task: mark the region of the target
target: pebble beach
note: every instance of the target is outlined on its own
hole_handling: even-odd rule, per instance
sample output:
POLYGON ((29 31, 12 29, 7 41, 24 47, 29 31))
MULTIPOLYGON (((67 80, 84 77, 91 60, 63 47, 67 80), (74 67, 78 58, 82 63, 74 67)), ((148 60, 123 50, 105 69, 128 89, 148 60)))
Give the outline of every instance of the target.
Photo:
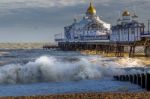
POLYGON ((41 96, 28 96, 12 97, 1 97, 0 99, 149 99, 150 95, 150 93, 148 92, 144 93, 85 93, 69 94, 59 94, 55 95, 41 96))

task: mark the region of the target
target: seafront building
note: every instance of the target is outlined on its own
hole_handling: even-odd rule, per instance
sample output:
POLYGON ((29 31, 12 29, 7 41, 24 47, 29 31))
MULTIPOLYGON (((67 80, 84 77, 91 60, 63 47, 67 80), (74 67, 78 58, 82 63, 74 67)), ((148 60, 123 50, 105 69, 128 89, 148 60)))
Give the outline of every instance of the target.
POLYGON ((144 33, 144 27, 145 29, 144 23, 140 23, 138 20, 138 16, 134 13, 133 15, 128 11, 127 10, 123 12, 121 17, 117 20, 117 25, 113 26, 112 26, 108 23, 104 22, 96 13, 96 8, 90 2, 90 5, 86 12, 86 13, 82 20, 78 21, 75 18, 74 21, 71 25, 64 27, 64 33, 62 37, 62 34, 57 34, 55 38, 56 41, 59 42, 63 41, 64 42, 129 42, 140 41, 141 39, 141 34, 144 33))
POLYGON ((74 24, 72 24, 68 26, 64 27, 64 37, 60 39, 59 35, 56 36, 56 41, 60 41, 62 40, 68 42, 96 42, 100 40, 102 41, 103 40, 109 40, 110 31, 111 25, 107 23, 102 20, 101 19, 99 16, 97 16, 95 7, 94 7, 91 2, 90 5, 86 12, 86 13, 82 20, 81 20, 78 22, 75 18, 73 23, 74 24))
MULTIPOLYGON (((113 26, 110 26, 112 25, 108 23, 103 21, 96 13, 96 9, 91 2, 90 5, 87 10, 84 17, 79 21, 75 19, 74 18, 74 22, 71 25, 67 26, 64 27, 64 34, 59 34, 55 35, 55 41, 58 42, 58 47, 63 50, 97 50, 106 53, 115 53, 115 56, 123 56, 123 54, 125 51, 125 47, 129 48, 128 52, 130 57, 134 56, 136 52, 135 51, 136 47, 141 46, 143 46, 144 52, 144 53, 146 56, 150 56, 150 32, 145 32, 145 27, 144 23, 139 22, 138 16, 134 13, 125 10, 117 21, 117 24, 113 26)), ((148 25, 149 27, 150 25, 150 24, 148 25)))
POLYGON ((138 16, 134 13, 132 16, 129 11, 128 12, 127 10, 123 12, 122 17, 117 20, 117 25, 113 26, 112 25, 111 31, 112 29, 112 32, 110 36, 110 41, 119 42, 131 42, 140 41, 141 39, 141 34, 144 33, 144 27, 145 29, 144 23, 140 23, 138 20, 138 16))

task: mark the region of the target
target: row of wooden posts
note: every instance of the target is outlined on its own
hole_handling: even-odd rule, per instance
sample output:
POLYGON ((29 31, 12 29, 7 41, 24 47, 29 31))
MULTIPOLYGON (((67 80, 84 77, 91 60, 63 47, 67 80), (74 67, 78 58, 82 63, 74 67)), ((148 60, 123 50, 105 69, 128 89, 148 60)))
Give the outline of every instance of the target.
POLYGON ((141 86, 141 88, 146 89, 148 91, 150 91, 150 73, 143 73, 141 74, 136 74, 124 75, 120 75, 114 76, 114 79, 118 81, 128 82, 132 82, 130 83, 135 84, 141 86))
POLYGON ((44 44, 43 49, 57 49, 65 51, 76 51, 91 50, 100 51, 106 54, 107 55, 112 54, 113 52, 114 56, 119 57, 123 57, 124 55, 124 53, 128 53, 130 58, 131 57, 138 56, 136 55, 137 53, 136 51, 135 53, 136 47, 141 46, 143 46, 145 48, 144 53, 142 52, 144 56, 150 56, 150 41, 149 39, 149 43, 145 42, 145 41, 130 43, 115 43, 111 42, 113 43, 109 42, 93 43, 77 42, 59 42, 58 45, 45 45, 44 44), (129 50, 125 49, 127 48, 131 48, 129 50))
POLYGON ((122 54, 126 51, 124 51, 124 46, 123 45, 113 44, 106 43, 102 44, 98 44, 94 43, 93 44, 83 43, 59 43, 58 46, 61 50, 69 51, 67 50, 71 51, 82 50, 92 50, 101 51, 107 54, 111 53, 115 53, 116 54, 114 55, 119 57, 124 55, 122 54))

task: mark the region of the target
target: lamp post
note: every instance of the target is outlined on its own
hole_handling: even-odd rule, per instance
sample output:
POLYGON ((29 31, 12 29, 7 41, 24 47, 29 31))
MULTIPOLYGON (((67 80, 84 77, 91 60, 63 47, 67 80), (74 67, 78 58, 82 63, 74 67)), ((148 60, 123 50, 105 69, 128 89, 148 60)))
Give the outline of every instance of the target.
POLYGON ((148 20, 148 34, 150 34, 150 20, 148 20))

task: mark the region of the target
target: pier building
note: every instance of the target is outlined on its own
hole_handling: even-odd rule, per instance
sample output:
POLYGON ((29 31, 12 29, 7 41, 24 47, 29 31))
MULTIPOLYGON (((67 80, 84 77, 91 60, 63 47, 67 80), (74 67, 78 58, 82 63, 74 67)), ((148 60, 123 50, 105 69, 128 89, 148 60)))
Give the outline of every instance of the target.
POLYGON ((111 25, 107 23, 102 20, 101 19, 98 15, 97 17, 96 10, 96 8, 94 7, 92 3, 90 3, 90 5, 87 10, 85 14, 85 16, 83 16, 83 18, 79 21, 76 20, 78 19, 74 19, 74 21, 71 25, 64 27, 64 37, 60 39, 61 34, 57 34, 56 39, 56 41, 74 42, 89 42, 93 41, 91 42, 102 40, 100 41, 105 40, 109 40, 110 31, 111 25))
POLYGON ((116 42, 132 42, 139 41, 141 40, 141 36, 143 32, 144 34, 144 27, 145 29, 144 23, 140 23, 138 19, 138 16, 134 13, 132 16, 129 11, 125 10, 127 11, 125 11, 122 13, 122 17, 117 20, 117 25, 113 26, 112 25, 111 31, 112 29, 112 34, 110 36, 110 41, 113 42, 113 41, 116 42))
MULTIPOLYGON (((97 16, 96 11, 97 13, 96 9, 92 3, 91 2, 85 14, 81 20, 74 19, 74 21, 71 25, 67 26, 64 27, 64 34, 56 34, 55 36, 55 40, 58 44, 58 48, 62 50, 93 50, 100 51, 107 54, 112 53, 114 53, 114 55, 119 57, 124 55, 125 52, 129 54, 129 58, 130 57, 136 56, 134 55, 137 54, 135 50, 138 46, 142 46, 144 50, 143 52, 145 57, 146 56, 150 56, 150 32, 145 32, 145 24, 140 22, 136 13, 129 12, 128 10, 123 11, 122 16, 117 20, 117 24, 112 26, 108 23, 102 20, 101 17, 97 16), (125 49, 128 48, 126 52, 125 49)), ((148 29, 150 25, 149 23, 148 27, 148 29)))

